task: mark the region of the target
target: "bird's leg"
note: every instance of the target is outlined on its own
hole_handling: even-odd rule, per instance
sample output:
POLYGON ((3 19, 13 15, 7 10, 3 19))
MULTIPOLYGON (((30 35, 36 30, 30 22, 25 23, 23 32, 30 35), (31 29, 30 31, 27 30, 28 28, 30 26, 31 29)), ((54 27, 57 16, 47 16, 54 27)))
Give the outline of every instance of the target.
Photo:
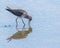
POLYGON ((18 30, 18 20, 17 22, 18 18, 17 16, 16 21, 16 30, 18 30))
POLYGON ((22 18, 22 22, 24 25, 25 27, 25 24, 22 18))

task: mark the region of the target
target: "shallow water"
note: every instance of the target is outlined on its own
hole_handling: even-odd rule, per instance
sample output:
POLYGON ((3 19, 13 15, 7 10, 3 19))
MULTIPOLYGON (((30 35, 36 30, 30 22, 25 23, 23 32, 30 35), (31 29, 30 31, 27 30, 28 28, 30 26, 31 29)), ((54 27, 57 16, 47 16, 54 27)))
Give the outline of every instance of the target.
POLYGON ((0 48, 60 48, 60 0, 35 0, 37 1, 33 0, 24 0, 26 1, 22 0, 18 0, 20 1, 15 0, 11 1, 13 0, 1 0, 0 3, 0 48), (20 18, 18 19, 19 25, 18 26, 19 30, 17 32, 16 27, 16 21, 15 23, 16 16, 15 16, 9 12, 5 10, 7 6, 11 7, 12 8, 17 8, 15 9, 19 8, 20 9, 21 8, 26 10, 29 14, 30 15, 31 15, 33 19, 32 20, 30 25, 32 26, 30 28, 28 25, 28 20, 24 19, 24 21, 26 24, 25 28, 23 28, 23 26, 22 22, 20 18))

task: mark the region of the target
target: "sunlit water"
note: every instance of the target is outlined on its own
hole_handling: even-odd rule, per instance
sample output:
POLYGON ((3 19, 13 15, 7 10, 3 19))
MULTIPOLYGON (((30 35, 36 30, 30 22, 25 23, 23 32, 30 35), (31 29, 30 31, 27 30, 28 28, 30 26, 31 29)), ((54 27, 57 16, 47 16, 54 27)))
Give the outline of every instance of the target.
POLYGON ((1 0, 0 3, 0 48, 60 48, 60 0, 1 0), (16 16, 15 16, 9 12, 4 9, 8 6, 12 8, 19 8, 17 9, 21 8, 26 10, 29 14, 30 15, 31 15, 33 19, 32 20, 30 29, 28 25, 28 20, 24 19, 24 21, 26 24, 25 29, 23 29, 23 25, 20 18, 19 20, 18 18, 19 26, 18 24, 19 31, 16 30, 16 21, 15 23, 16 16))

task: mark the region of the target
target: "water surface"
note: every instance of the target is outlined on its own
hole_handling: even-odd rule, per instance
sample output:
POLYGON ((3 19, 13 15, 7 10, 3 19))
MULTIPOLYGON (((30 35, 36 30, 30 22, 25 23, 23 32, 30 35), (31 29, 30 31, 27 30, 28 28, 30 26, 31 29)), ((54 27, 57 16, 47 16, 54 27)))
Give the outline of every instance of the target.
POLYGON ((60 48, 60 0, 0 0, 0 48, 60 48), (19 25, 18 24, 19 31, 16 30, 16 21, 15 23, 16 16, 15 16, 7 11, 5 10, 7 6, 8 6, 14 9, 20 9, 21 8, 25 10, 30 14, 28 15, 31 15, 33 19, 32 20, 31 24, 31 28, 28 27, 28 20, 26 19, 24 19, 24 21, 26 24, 25 29, 21 29, 23 28, 23 25, 21 19, 18 19, 19 25))

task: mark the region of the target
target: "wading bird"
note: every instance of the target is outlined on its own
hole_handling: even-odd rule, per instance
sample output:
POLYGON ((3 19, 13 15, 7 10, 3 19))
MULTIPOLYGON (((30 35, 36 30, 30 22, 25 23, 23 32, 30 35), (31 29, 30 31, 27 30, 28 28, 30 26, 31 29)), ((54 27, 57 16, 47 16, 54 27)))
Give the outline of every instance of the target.
MULTIPOLYGON (((22 22, 25 26, 25 24, 22 18, 25 18, 29 20, 28 24, 30 25, 30 23, 32 19, 33 18, 29 15, 28 14, 25 10, 21 9, 13 9, 9 7, 8 7, 5 9, 12 13, 16 16, 17 16, 16 20, 16 24, 19 17, 22 19, 22 22)), ((17 28, 17 25, 16 26, 17 28)))

